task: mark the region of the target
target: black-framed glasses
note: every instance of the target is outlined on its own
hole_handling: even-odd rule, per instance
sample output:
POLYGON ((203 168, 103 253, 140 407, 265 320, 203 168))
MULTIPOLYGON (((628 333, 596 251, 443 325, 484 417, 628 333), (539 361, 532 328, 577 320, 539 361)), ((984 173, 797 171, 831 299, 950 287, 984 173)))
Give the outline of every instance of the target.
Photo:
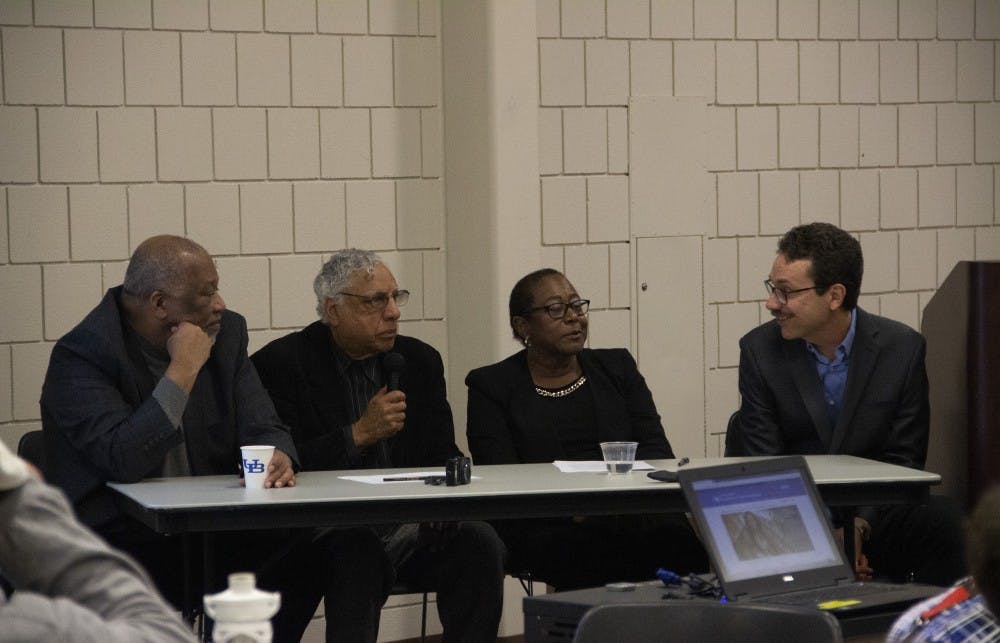
POLYGON ((371 312, 379 312, 384 311, 387 306, 390 299, 394 300, 397 306, 402 307, 408 302, 410 294, 408 290, 403 289, 401 290, 396 290, 391 293, 380 292, 370 296, 362 295, 340 291, 337 294, 350 296, 358 299, 364 308, 371 312))
POLYGON ((817 285, 791 290, 775 286, 771 279, 765 279, 764 284, 769 296, 773 294, 779 303, 783 305, 787 303, 790 295, 807 291, 820 289, 823 287, 817 285))
POLYGON ((589 310, 590 300, 586 299, 578 299, 568 303, 560 302, 556 302, 549 304, 528 309, 521 314, 527 315, 544 309, 552 320, 560 320, 564 318, 568 309, 572 309, 577 316, 585 316, 589 310))

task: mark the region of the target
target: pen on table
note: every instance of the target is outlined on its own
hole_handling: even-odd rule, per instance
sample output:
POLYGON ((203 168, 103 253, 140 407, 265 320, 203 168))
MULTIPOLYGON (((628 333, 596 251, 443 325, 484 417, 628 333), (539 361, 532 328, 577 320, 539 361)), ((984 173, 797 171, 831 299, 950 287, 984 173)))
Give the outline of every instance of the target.
POLYGON ((681 458, 680 458, 677 463, 676 467, 680 467, 689 463, 690 462, 690 458, 686 456, 685 456, 681 458))
POLYGON ((426 480, 429 476, 394 476, 392 477, 382 477, 382 482, 410 481, 421 481, 426 480))

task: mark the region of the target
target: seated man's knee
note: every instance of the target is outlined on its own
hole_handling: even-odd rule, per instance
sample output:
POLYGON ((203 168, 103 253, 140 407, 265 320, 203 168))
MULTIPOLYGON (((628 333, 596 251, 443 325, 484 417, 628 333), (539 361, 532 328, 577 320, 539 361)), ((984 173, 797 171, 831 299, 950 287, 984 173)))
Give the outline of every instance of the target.
POLYGON ((456 546, 466 552, 466 556, 476 561, 485 568, 495 568, 502 576, 506 557, 506 547, 492 526, 484 522, 461 522, 456 537, 456 546))
POLYGON ((344 567, 363 566, 373 570, 375 563, 390 565, 382 541, 371 528, 358 528, 330 530, 317 537, 316 544, 324 553, 324 557, 338 567, 344 567))

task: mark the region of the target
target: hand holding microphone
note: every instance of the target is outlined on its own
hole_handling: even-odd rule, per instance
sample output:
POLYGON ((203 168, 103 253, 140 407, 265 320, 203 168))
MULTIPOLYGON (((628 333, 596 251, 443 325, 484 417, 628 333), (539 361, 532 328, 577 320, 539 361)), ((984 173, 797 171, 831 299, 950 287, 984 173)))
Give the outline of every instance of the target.
POLYGON ((388 383, 370 399, 362 416, 353 427, 354 442, 360 447, 370 446, 392 437, 404 428, 406 403, 406 394, 399 390, 399 382, 402 372, 405 368, 405 359, 400 354, 393 352, 385 355, 383 359, 383 369, 388 383))

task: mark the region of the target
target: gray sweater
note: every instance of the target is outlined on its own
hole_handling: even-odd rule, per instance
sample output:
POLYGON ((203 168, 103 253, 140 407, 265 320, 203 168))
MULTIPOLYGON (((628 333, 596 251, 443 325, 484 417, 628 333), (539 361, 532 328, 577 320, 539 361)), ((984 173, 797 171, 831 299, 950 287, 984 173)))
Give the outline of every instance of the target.
MULTIPOLYGON (((0 491, 0 573, 16 587, 8 601, 0 590, 0 643, 59 641, 104 643, 145 642, 194 642, 195 638, 190 630, 157 593, 143 570, 128 557, 111 549, 91 532, 76 521, 66 500, 59 491, 29 476, 20 486, 0 491)), ((0 462, 11 455, 0 445, 0 462)))

